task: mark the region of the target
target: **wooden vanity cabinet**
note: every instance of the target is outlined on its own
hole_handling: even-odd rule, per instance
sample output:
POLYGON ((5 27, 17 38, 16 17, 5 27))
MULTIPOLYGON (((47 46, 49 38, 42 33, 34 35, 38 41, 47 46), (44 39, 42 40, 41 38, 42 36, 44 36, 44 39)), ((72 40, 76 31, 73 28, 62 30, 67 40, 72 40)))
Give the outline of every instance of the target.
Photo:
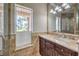
POLYGON ((53 45, 56 47, 54 47, 55 51, 59 52, 57 53, 60 54, 62 56, 78 56, 78 53, 67 48, 63 46, 57 44, 53 45))
POLYGON ((46 55, 46 51, 45 44, 46 46, 45 42, 45 39, 44 39, 40 37, 39 36, 40 41, 39 39, 39 45, 40 43, 39 48, 40 48, 39 51, 40 49, 40 53, 42 56, 46 55))
POLYGON ((46 50, 46 55, 49 56, 55 55, 53 54, 54 52, 54 44, 50 41, 46 40, 46 48, 45 46, 46 50))
POLYGON ((39 37, 39 51, 42 56, 78 56, 78 53, 67 48, 56 43, 45 39, 46 38, 39 37))

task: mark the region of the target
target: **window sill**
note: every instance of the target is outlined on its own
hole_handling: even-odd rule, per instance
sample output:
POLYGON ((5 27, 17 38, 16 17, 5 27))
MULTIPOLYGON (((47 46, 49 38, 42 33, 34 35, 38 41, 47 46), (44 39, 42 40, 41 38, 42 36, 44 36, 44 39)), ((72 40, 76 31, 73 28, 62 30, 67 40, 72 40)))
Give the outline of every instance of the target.
POLYGON ((16 51, 23 49, 30 47, 34 46, 33 45, 31 42, 30 44, 26 44, 18 47, 16 47, 16 51))

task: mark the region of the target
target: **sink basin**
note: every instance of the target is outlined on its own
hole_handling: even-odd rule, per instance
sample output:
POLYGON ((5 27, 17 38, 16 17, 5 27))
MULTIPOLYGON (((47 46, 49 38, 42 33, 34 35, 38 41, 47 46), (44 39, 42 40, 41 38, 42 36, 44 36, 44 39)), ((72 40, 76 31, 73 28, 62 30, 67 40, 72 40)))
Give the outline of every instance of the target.
POLYGON ((58 41, 62 41, 66 43, 67 43, 71 40, 70 39, 66 38, 57 38, 58 41))

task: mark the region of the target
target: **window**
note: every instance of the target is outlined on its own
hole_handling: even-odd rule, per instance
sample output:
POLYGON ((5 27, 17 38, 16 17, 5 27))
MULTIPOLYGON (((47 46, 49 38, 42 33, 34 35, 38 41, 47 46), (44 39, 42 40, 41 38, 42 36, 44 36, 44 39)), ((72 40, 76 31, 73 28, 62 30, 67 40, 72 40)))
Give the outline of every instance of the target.
POLYGON ((32 10, 28 8, 17 5, 16 6, 16 15, 17 13, 16 17, 17 15, 16 24, 16 32, 29 31, 31 31, 31 21, 32 17, 31 14, 32 10))
POLYGON ((27 16, 26 18, 21 16, 17 16, 16 25, 16 30, 17 32, 24 31, 28 31, 29 23, 28 22, 29 18, 27 16))
POLYGON ((15 4, 15 13, 16 17, 15 15, 16 19, 15 18, 16 22, 15 20, 16 24, 16 49, 20 49, 25 47, 29 44, 31 44, 31 37, 32 33, 31 35, 32 31, 32 25, 33 27, 32 22, 33 24, 32 19, 32 15, 33 17, 32 12, 33 12, 31 8, 28 8, 24 6, 18 5, 15 4))

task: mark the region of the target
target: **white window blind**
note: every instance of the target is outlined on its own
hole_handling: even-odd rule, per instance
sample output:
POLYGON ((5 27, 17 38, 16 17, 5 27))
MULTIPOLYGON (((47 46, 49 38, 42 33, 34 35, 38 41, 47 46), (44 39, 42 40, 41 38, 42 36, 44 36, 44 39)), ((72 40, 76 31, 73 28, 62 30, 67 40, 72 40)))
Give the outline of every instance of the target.
POLYGON ((25 7, 20 5, 16 5, 15 10, 16 8, 15 14, 16 12, 16 49, 25 47, 27 44, 31 44, 31 39, 32 25, 32 9, 30 8, 25 7))

